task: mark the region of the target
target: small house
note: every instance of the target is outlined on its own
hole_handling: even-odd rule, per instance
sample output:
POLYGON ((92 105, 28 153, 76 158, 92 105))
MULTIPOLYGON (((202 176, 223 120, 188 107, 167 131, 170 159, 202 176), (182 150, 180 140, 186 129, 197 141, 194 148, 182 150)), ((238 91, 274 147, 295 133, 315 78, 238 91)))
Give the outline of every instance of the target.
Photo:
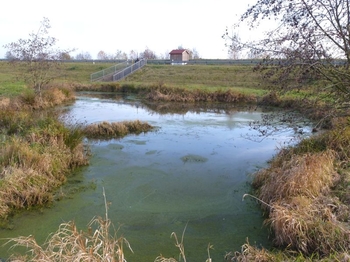
POLYGON ((169 53, 170 55, 170 59, 172 64, 186 64, 187 60, 188 62, 190 58, 190 52, 188 50, 184 49, 174 49, 169 53))

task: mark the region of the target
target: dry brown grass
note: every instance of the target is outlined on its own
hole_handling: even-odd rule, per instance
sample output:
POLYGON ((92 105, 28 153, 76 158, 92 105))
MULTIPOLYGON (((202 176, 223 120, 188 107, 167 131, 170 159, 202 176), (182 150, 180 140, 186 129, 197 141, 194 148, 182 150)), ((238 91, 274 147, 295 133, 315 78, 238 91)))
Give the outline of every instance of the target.
POLYGON ((87 164, 88 160, 84 152, 82 143, 72 149, 67 146, 62 138, 58 137, 51 137, 47 134, 42 136, 32 132, 25 140, 18 138, 9 138, 0 150, 0 204, 3 208, 0 211, 0 218, 6 218, 12 210, 27 208, 34 206, 43 206, 52 201, 54 189, 66 181, 66 174, 74 167, 87 164))
MULTIPOLYGON (((57 115, 42 111, 32 110, 37 107, 36 101, 38 97, 33 95, 33 93, 28 93, 24 102, 23 97, 19 98, 11 98, 9 102, 2 104, 3 108, 0 111, 0 133, 1 137, 0 158, 0 218, 5 219, 15 210, 37 206, 42 206, 52 201, 54 190, 63 183, 65 182, 67 174, 74 168, 88 163, 88 157, 82 141, 83 135, 79 129, 74 127, 68 128, 58 120, 57 115)), ((54 88, 46 91, 43 95, 41 107, 50 107, 72 99, 74 99, 70 90, 56 89, 54 88)))
MULTIPOLYGON (((253 185, 256 194, 256 198, 267 212, 268 217, 264 223, 271 228, 274 243, 281 251, 268 253, 273 256, 284 255, 283 261, 350 261, 350 256, 348 252, 350 248, 350 227, 349 223, 350 213, 350 195, 349 184, 350 178, 348 165, 350 153, 350 131, 349 120, 345 118, 337 118, 332 121, 332 129, 304 140, 294 147, 282 149, 279 153, 270 163, 269 167, 258 172, 254 178, 253 185)), ((256 255, 258 260, 260 253, 248 243, 242 252, 238 253, 239 261, 251 261, 256 255)), ((274 258, 269 261, 281 261, 274 258)))
MULTIPOLYGON (((335 165, 338 155, 332 150, 310 153, 306 153, 292 154, 286 149, 276 156, 269 167, 258 172, 253 182, 253 186, 257 189, 257 196, 261 201, 263 207, 269 211, 269 218, 264 222, 272 228, 275 244, 280 247, 286 247, 306 255, 316 254, 320 257, 325 256, 329 256, 334 253, 341 252, 350 249, 350 230, 346 223, 348 219, 344 219, 344 214, 349 215, 349 207, 341 203, 338 198, 331 195, 333 187, 339 180, 339 174, 336 172, 335 165)), ((290 150, 295 153, 299 152, 294 149, 290 150)))
POLYGON ((328 204, 323 202, 319 199, 312 200, 306 197, 295 197, 286 202, 278 202, 274 204, 269 218, 266 223, 270 225, 274 232, 275 237, 274 241, 277 246, 287 246, 293 250, 297 250, 305 254, 310 255, 316 253, 322 256, 327 256, 335 252, 344 251, 350 249, 350 239, 349 230, 342 224, 338 221, 332 209, 336 208, 333 203, 328 204))
POLYGON ((131 121, 115 122, 111 123, 107 122, 103 122, 86 126, 83 131, 86 136, 90 138, 106 138, 121 137, 126 135, 132 133, 138 134, 143 132, 147 132, 153 129, 154 127, 145 122, 138 120, 131 121))
POLYGON ((276 250, 270 251, 263 248, 257 248, 256 246, 252 246, 247 240, 247 243, 243 245, 241 251, 233 253, 233 252, 226 254, 225 259, 226 261, 245 262, 282 262, 280 261, 289 262, 310 262, 314 261, 321 262, 346 262, 350 261, 350 255, 347 251, 341 252, 336 252, 326 257, 323 257, 317 254, 313 254, 312 256, 306 256, 302 253, 293 251, 290 249, 280 250, 276 250))
POLYGON ((242 252, 230 252, 225 255, 225 259, 226 261, 247 262, 253 262, 251 261, 261 262, 282 261, 286 261, 285 259, 281 259, 281 257, 277 256, 274 254, 263 248, 258 248, 251 245, 250 245, 248 241, 247 242, 247 243, 242 246, 241 251, 242 252))
POLYGON ((271 204, 279 200, 285 199, 297 196, 306 196, 312 198, 317 197, 329 190, 336 176, 333 164, 335 160, 334 151, 327 151, 323 153, 299 155, 294 155, 287 161, 283 162, 277 157, 275 162, 273 162, 269 168, 260 170, 255 177, 253 184, 254 187, 259 188, 258 198, 267 203, 271 204))
POLYGON ((124 255, 124 244, 132 251, 131 247, 128 241, 122 236, 118 237, 117 234, 118 230, 114 229, 113 225, 108 217, 106 197, 105 202, 106 214, 104 218, 100 217, 95 218, 89 223, 87 232, 82 231, 77 228, 74 222, 62 223, 57 231, 49 237, 45 244, 41 246, 37 243, 33 236, 12 238, 9 242, 15 242, 14 247, 20 246, 29 249, 30 255, 22 256, 13 256, 9 261, 31 261, 35 262, 44 261, 79 261, 102 262, 122 262, 126 261, 124 255))
POLYGON ((44 90, 41 95, 35 94, 33 90, 26 89, 21 95, 15 97, 9 98, 1 98, 0 103, 0 109, 5 110, 32 110, 45 109, 50 108, 67 102, 74 101, 75 97, 73 89, 69 87, 61 86, 60 88, 54 87, 44 90))

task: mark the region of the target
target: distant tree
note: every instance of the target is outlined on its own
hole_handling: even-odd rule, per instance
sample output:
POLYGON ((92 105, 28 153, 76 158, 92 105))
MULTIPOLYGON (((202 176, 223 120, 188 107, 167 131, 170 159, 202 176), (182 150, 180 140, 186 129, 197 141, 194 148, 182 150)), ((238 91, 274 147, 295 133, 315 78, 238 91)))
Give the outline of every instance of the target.
POLYGON ((16 58, 17 57, 10 52, 12 51, 7 51, 5 55, 5 59, 10 60, 15 60, 16 58))
POLYGON ((232 32, 229 36, 228 29, 226 29, 226 32, 223 37, 225 39, 229 41, 225 44, 228 50, 228 58, 231 59, 238 59, 240 58, 240 54, 242 47, 241 40, 238 34, 239 33, 232 32))
POLYGON ((98 52, 97 55, 97 59, 101 60, 105 60, 106 59, 106 55, 105 51, 102 51, 102 50, 98 52))
POLYGON ((165 59, 170 59, 169 49, 168 51, 167 49, 164 53, 160 54, 159 59, 162 59, 167 60, 165 59))
POLYGON ((195 48, 191 49, 186 49, 189 50, 190 54, 190 58, 193 59, 200 59, 200 56, 198 50, 195 48))
POLYGON ((114 59, 119 60, 127 60, 127 58, 128 58, 126 53, 120 50, 117 50, 114 55, 114 57, 113 55, 114 59))
POLYGON ((118 50, 113 54, 109 54, 101 50, 98 54, 97 57, 98 59, 103 60, 127 60, 127 57, 126 53, 121 51, 122 50, 118 50))
POLYGON ((157 59, 157 57, 154 51, 150 50, 147 46, 143 53, 140 54, 140 58, 147 59, 157 59))
POLYGON ((59 60, 71 60, 72 58, 70 54, 66 52, 63 52, 61 53, 59 58, 61 59, 59 60))
POLYGON ((84 51, 76 55, 75 59, 78 60, 91 60, 92 58, 91 54, 88 52, 84 51))
POLYGON ((103 50, 99 51, 97 55, 97 59, 102 60, 108 60, 109 58, 107 54, 103 51, 101 51, 103 50))
POLYGON ((137 60, 135 59, 139 58, 139 53, 135 50, 131 50, 129 53, 129 59, 133 60, 137 60))
POLYGON ((20 65, 25 65, 25 69, 21 71, 20 77, 41 96, 42 88, 58 76, 60 65, 61 53, 68 53, 74 50, 65 50, 63 51, 54 47, 57 41, 56 38, 49 36, 48 31, 51 26, 48 18, 44 18, 41 22, 41 24, 37 32, 29 34, 29 39, 20 39, 16 42, 9 43, 3 47, 9 49, 7 54, 13 58, 10 62, 15 66, 20 65))

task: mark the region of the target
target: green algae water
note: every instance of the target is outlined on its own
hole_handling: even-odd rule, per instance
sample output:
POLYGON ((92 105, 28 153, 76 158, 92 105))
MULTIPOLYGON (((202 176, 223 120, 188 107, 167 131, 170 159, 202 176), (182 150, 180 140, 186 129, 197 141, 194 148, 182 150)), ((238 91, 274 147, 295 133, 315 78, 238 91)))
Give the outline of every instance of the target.
MULTIPOLYGON (((175 232, 180 240, 185 228, 184 237, 185 254, 188 261, 205 261, 208 257, 207 248, 209 243, 214 247, 210 251, 211 261, 224 261, 225 254, 231 251, 239 250, 248 237, 250 243, 267 247, 271 247, 267 230, 262 225, 264 219, 258 205, 252 200, 248 198, 242 201, 243 195, 251 190, 249 183, 253 172, 265 166, 267 161, 276 153, 276 148, 287 143, 296 136, 295 130, 282 122, 274 126, 269 136, 261 137, 261 129, 252 128, 251 122, 260 121, 268 112, 258 108, 243 109, 220 105, 214 108, 204 107, 189 110, 181 106, 171 112, 167 112, 168 105, 145 105, 138 101, 113 97, 109 98, 98 96, 81 96, 74 105, 67 108, 65 114, 79 123, 93 123, 103 121, 141 120, 157 127, 154 131, 138 135, 130 135, 120 139, 102 140, 85 140, 90 147, 92 155, 90 165, 76 172, 62 189, 62 194, 75 186, 81 190, 54 203, 51 207, 19 214, 14 217, 10 229, 0 231, 1 238, 33 235, 42 244, 50 233, 56 231, 61 223, 74 220, 80 229, 87 230, 87 225, 94 216, 104 216, 105 212, 103 194, 104 187, 109 205, 109 217, 118 231, 116 235, 126 237, 135 253, 125 250, 126 261, 154 261, 160 254, 178 259, 179 251, 175 246, 175 239, 170 237, 171 233, 175 232)), ((0 248, 0 257, 9 257, 14 251, 7 251, 9 245, 0 248)), ((304 124, 304 130, 307 134, 311 130, 304 124)))

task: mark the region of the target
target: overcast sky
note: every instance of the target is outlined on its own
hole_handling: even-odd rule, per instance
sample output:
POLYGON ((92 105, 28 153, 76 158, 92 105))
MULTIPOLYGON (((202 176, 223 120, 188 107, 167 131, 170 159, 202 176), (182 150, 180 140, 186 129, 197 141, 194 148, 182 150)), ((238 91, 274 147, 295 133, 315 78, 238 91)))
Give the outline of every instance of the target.
MULTIPOLYGON (((3 1, 1 5, 0 26, 0 58, 4 58, 6 50, 3 45, 16 41, 21 38, 27 39, 30 32, 36 32, 44 16, 50 20, 51 28, 48 34, 58 39, 57 47, 64 49, 76 48, 78 50, 72 55, 83 52, 89 52, 93 58, 97 58, 97 54, 100 50, 113 55, 118 49, 129 54, 132 49, 142 53, 147 47, 158 55, 162 55, 180 46, 191 49, 195 48, 201 57, 210 59, 221 58, 227 58, 227 52, 224 41, 221 37, 225 31, 226 27, 230 27, 237 21, 239 16, 247 9, 248 5, 257 1, 254 0, 112 0, 93 1, 69 0, 19 0, 15 1, 3 1)), ((241 28, 237 33, 242 37, 252 35, 251 31, 241 28)))

